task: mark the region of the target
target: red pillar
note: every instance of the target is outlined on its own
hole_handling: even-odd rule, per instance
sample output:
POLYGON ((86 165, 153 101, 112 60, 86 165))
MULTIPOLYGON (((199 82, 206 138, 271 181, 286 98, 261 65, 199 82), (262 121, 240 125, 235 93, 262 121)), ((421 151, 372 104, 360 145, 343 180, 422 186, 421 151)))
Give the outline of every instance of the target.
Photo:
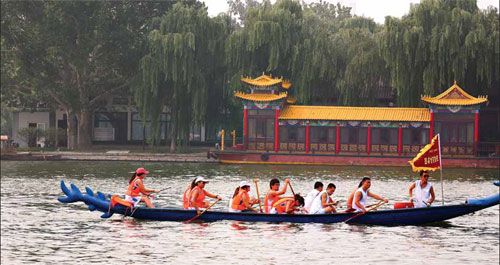
POLYGON ((401 156, 402 152, 402 125, 399 126, 398 141, 398 155, 401 156))
POLYGON ((340 128, 339 124, 337 124, 336 133, 336 152, 338 155, 339 151, 339 142, 340 136, 339 138, 340 132, 340 128))
POLYGON ((430 144, 430 140, 431 142, 434 136, 434 114, 431 110, 430 117, 430 134, 429 142, 430 144))
POLYGON ((478 139, 479 121, 479 113, 478 110, 475 114, 474 131, 474 152, 476 157, 478 154, 478 149, 477 151, 478 143, 478 139))
POLYGON ((306 126, 306 153, 309 153, 309 149, 310 137, 310 127, 309 122, 306 126))
POLYGON ((371 138, 371 126, 369 123, 367 130, 367 153, 369 156, 370 152, 371 138))
POLYGON ((275 122, 275 152, 278 152, 279 146, 279 111, 280 113, 279 108, 276 109, 275 122))
POLYGON ((244 144, 244 148, 245 150, 247 149, 248 137, 247 139, 248 127, 248 116, 247 109, 245 106, 244 111, 244 140, 243 138, 244 144))

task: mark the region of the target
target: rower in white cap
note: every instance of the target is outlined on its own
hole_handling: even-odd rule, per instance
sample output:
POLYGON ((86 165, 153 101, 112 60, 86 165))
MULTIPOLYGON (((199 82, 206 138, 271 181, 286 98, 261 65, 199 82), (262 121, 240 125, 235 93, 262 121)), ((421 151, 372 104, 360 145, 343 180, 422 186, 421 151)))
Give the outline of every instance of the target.
POLYGON ((189 195, 189 209, 195 209, 198 215, 201 213, 200 208, 205 208, 209 207, 209 203, 205 200, 205 196, 207 196, 213 198, 222 199, 220 196, 212 194, 204 190, 205 184, 209 182, 208 180, 203 177, 197 177, 194 182, 196 186, 192 189, 189 195))
POLYGON ((250 183, 246 181, 241 181, 239 187, 237 187, 233 196, 233 197, 230 209, 231 212, 240 212, 250 210, 256 213, 259 213, 259 211, 253 208, 252 205, 258 203, 260 199, 250 198, 248 194, 250 190, 250 183))

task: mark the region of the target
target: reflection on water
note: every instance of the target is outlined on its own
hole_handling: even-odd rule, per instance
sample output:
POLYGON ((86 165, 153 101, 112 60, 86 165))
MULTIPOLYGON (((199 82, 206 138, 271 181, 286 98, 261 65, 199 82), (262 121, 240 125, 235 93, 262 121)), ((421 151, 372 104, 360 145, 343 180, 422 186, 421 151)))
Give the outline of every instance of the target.
MULTIPOLYGON (((224 201, 215 205, 218 210, 228 206, 227 200, 241 180, 260 179, 259 188, 262 197, 268 187, 268 181, 275 177, 282 180, 287 177, 291 179, 295 192, 305 194, 311 190, 314 182, 320 180, 325 184, 332 182, 338 186, 333 198, 345 204, 348 194, 364 176, 372 177, 372 191, 390 199, 389 208, 392 202, 408 200, 408 186, 417 176, 408 168, 283 166, 245 166, 235 165, 108 162, 23 162, 1 161, 1 264, 38 263, 51 264, 112 263, 238 264, 242 262, 271 264, 284 263, 339 263, 356 264, 360 263, 407 264, 499 264, 499 206, 492 207, 474 214, 424 226, 386 227, 343 224, 319 224, 257 223, 226 221, 210 223, 194 222, 188 223, 144 221, 116 215, 109 219, 100 219, 101 213, 88 211, 88 207, 82 203, 62 204, 55 199, 62 194, 59 186, 60 180, 74 184, 82 190, 86 186, 106 194, 124 194, 131 171, 143 166, 152 173, 145 180, 145 186, 156 189, 165 189, 154 203, 158 206, 180 207, 182 194, 186 186, 198 175, 211 179, 206 190, 224 196, 224 201)), ((445 203, 461 203, 467 198, 488 196, 500 190, 490 183, 499 177, 497 170, 471 169, 444 169, 445 203)), ((433 173, 430 180, 435 186, 436 204, 442 204, 439 173, 433 173)), ((255 196, 255 187, 251 187, 251 196, 255 196)))

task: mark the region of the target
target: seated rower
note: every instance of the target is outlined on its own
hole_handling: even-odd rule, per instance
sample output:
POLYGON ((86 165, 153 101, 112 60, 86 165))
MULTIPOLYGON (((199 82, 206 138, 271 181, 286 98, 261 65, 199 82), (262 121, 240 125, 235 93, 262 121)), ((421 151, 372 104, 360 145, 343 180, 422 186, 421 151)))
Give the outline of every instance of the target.
POLYGON ((289 178, 285 179, 285 184, 282 190, 280 192, 279 189, 280 183, 278 179, 275 178, 270 181, 270 188, 267 192, 264 199, 264 212, 269 214, 271 210, 274 203, 280 199, 279 195, 282 195, 286 193, 287 187, 290 181, 289 178))
POLYGON ((347 212, 346 213, 357 211, 352 207, 352 204, 355 192, 361 187, 362 182, 361 181, 357 188, 353 189, 350 194, 347 200, 347 209, 343 212, 347 212))
POLYGON ((252 212, 259 213, 257 210, 252 207, 253 204, 258 203, 259 203, 259 199, 251 198, 249 197, 248 193, 250 190, 250 184, 246 181, 242 181, 237 189, 236 187, 236 189, 232 199, 231 206, 229 210, 231 212, 254 211, 252 212))
POLYGON ((182 203, 183 201, 183 207, 184 209, 188 209, 189 207, 189 194, 191 191, 196 185, 195 184, 195 180, 197 179, 194 179, 191 184, 189 184, 183 194, 182 203))
POLYGON ((299 207, 304 206, 304 199, 301 195, 297 194, 293 197, 287 197, 279 199, 278 201, 273 204, 273 207, 271 211, 272 214, 293 214, 300 211, 299 207))
POLYGON ((309 212, 311 214, 319 214, 332 213, 336 212, 335 206, 337 205, 337 202, 334 202, 331 197, 335 191, 336 187, 333 183, 329 183, 327 187, 326 191, 322 191, 315 199, 312 204, 311 208, 309 212))
POLYGON ((189 209, 195 209, 198 215, 201 213, 200 208, 204 209, 208 207, 209 205, 208 201, 204 200, 206 196, 213 198, 221 199, 221 197, 217 195, 212 194, 204 190, 205 185, 210 181, 207 180, 203 177, 197 177, 194 182, 195 182, 195 186, 191 191, 189 195, 189 209))
POLYGON ((355 212, 367 212, 366 208, 365 207, 366 201, 368 196, 379 200, 383 200, 387 204, 388 200, 370 192, 369 189, 371 186, 371 179, 367 177, 366 177, 364 178, 363 178, 360 184, 361 187, 357 189, 354 195, 352 203, 352 206, 355 210, 355 212))
POLYGON ((309 192, 306 196, 305 200, 305 204, 304 209, 308 212, 310 212, 311 207, 314 200, 323 190, 323 183, 318 181, 314 183, 314 189, 309 192))
POLYGON ((126 194, 125 200, 132 203, 135 207, 141 201, 146 203, 147 207, 153 208, 154 207, 149 197, 153 193, 158 192, 155 190, 151 190, 144 187, 143 181, 144 177, 150 173, 143 168, 138 168, 129 181, 129 185, 126 194))
POLYGON ((432 202, 434 201, 435 197, 434 190, 432 184, 428 181, 429 175, 428 171, 421 170, 419 175, 421 179, 411 184, 409 188, 409 194, 411 202, 413 203, 415 208, 424 207, 429 207, 432 202), (414 194, 412 193, 415 189, 414 194))

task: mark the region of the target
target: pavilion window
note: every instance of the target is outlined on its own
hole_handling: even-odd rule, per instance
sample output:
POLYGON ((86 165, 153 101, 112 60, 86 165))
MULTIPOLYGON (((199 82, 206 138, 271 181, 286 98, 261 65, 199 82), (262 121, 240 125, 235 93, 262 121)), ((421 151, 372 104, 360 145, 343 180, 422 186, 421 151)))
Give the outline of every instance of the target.
POLYGON ((293 142, 297 142, 298 137, 297 136, 297 129, 299 128, 295 127, 289 127, 288 130, 288 141, 293 142))
POLYGON ((274 119, 266 119, 266 138, 269 140, 273 140, 274 138, 275 129, 274 124, 275 123, 274 119))
POLYGON ((356 128, 358 132, 358 139, 357 144, 367 144, 367 128, 361 127, 363 128, 356 128))
POLYGON ((349 144, 349 142, 350 132, 348 127, 341 127, 340 130, 340 143, 343 144, 349 144))
POLYGON ((467 144, 469 145, 473 145, 474 143, 474 123, 468 123, 467 126, 467 144))
POLYGON ((402 138, 403 145, 424 145, 428 143, 429 141, 428 129, 419 129, 410 128, 406 129, 403 129, 403 133, 402 138))
POLYGON ((256 136, 256 119, 250 119, 249 117, 248 122, 248 136, 249 140, 255 140, 256 136))
POLYGON ((330 133, 329 129, 332 129, 327 127, 326 127, 313 126, 310 130, 310 137, 311 143, 328 143, 330 140, 330 143, 333 136, 333 129, 332 131, 330 139, 329 138, 330 133))
POLYGON ((289 133, 288 127, 284 126, 279 126, 279 141, 283 143, 286 142, 288 142, 289 137, 288 135, 288 131, 289 133))
POLYGON ((389 128, 372 128, 371 137, 371 142, 372 144, 391 145, 397 145, 398 143, 398 131, 397 129, 389 128))

